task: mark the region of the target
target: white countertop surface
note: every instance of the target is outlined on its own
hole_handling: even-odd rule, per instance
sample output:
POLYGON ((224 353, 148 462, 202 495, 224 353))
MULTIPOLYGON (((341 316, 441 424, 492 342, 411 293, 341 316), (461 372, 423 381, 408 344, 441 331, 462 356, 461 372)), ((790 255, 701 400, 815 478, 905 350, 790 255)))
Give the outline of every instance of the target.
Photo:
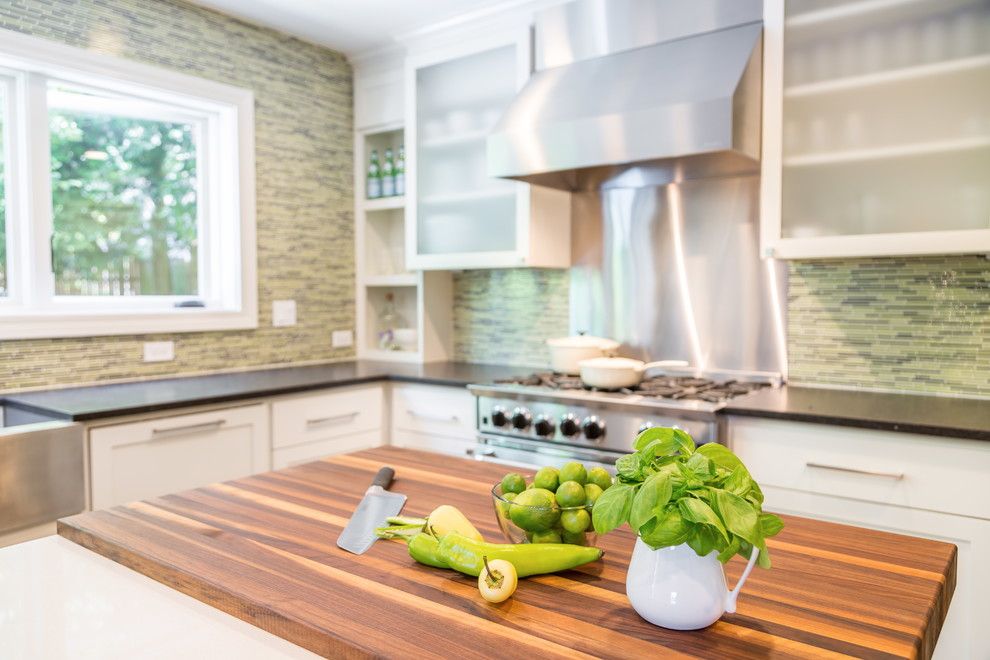
POLYGON ((229 659, 308 659, 318 657, 304 649, 57 536, 51 536, 0 549, 0 657, 5 660, 110 659, 179 658, 229 659))

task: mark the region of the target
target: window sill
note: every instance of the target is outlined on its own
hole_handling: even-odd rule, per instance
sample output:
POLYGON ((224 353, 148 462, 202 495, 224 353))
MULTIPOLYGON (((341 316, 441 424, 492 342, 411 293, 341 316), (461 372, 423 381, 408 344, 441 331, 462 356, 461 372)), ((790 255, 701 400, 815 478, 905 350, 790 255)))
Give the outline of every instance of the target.
POLYGON ((16 314, 0 314, 0 340, 132 335, 254 329, 258 327, 257 310, 243 311, 225 311, 205 309, 186 308, 166 311, 144 312, 122 312, 118 310, 109 310, 103 313, 74 313, 61 311, 50 313, 16 314))

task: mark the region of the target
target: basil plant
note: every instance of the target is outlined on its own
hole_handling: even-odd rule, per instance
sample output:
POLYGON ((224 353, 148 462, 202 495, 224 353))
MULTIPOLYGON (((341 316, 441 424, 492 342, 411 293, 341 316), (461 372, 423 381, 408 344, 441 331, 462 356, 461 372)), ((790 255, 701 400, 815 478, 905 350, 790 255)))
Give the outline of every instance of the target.
POLYGON ((680 429, 653 427, 642 432, 634 442, 635 453, 623 456, 615 462, 618 475, 614 485, 602 493, 592 510, 595 531, 603 535, 627 522, 646 544, 655 549, 687 543, 699 556, 706 556, 714 550, 723 564, 738 553, 748 560, 754 545, 760 549, 758 564, 765 568, 771 567, 765 539, 782 531, 783 523, 778 516, 762 512, 763 494, 740 459, 723 445, 707 444, 697 447, 690 435, 680 429))

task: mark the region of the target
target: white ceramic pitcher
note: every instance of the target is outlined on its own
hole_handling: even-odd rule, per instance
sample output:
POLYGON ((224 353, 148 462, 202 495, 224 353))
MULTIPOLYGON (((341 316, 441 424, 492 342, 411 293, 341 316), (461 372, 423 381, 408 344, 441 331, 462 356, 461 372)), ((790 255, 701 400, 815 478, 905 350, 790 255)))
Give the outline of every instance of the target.
POLYGON ((674 630, 691 630, 703 628, 715 622, 726 612, 735 612, 737 597, 758 557, 759 550, 755 546, 746 567, 734 589, 728 590, 722 565, 714 551, 703 558, 686 544, 654 550, 638 537, 627 573, 627 595, 633 607, 641 617, 653 624, 674 630))

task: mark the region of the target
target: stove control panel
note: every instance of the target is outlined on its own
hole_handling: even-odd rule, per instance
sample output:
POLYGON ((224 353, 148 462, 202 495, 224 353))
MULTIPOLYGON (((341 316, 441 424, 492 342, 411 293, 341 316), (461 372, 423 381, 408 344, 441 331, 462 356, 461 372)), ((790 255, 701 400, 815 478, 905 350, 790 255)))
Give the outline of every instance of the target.
POLYGON ((690 433, 699 444, 716 440, 718 424, 713 416, 710 420, 689 419, 675 411, 646 411, 571 402, 534 401, 481 395, 477 397, 478 409, 478 432, 485 435, 520 438, 577 446, 591 447, 625 453, 631 451, 633 441, 642 430, 654 426, 678 427, 690 433))

